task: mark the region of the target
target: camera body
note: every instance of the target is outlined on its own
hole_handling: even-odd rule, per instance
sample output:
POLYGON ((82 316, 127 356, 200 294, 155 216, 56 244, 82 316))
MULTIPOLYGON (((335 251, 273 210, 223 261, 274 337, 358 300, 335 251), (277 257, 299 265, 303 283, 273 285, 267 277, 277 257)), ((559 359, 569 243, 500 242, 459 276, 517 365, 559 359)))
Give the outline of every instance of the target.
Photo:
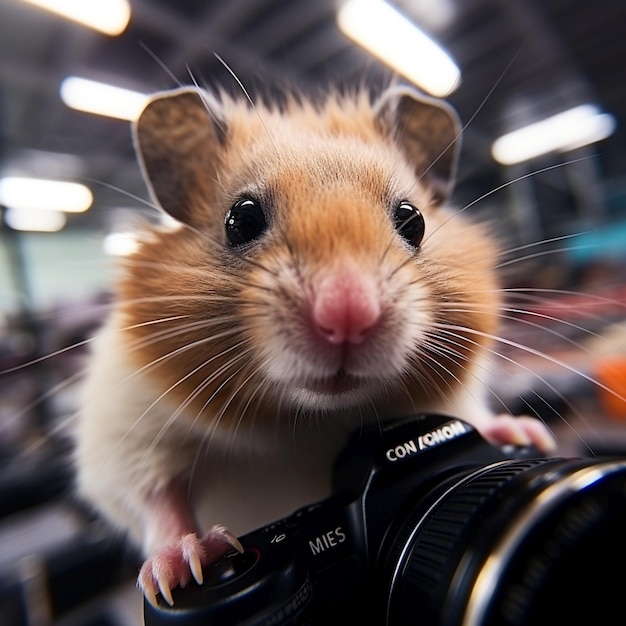
POLYGON ((626 462, 621 460, 545 459, 531 449, 498 448, 486 442, 469 424, 449 416, 420 414, 371 433, 356 433, 336 462, 333 496, 242 537, 243 554, 230 553, 206 569, 204 585, 174 590, 174 607, 144 605, 145 626, 217 624, 273 625, 334 624, 529 624, 546 615, 559 593, 571 593, 559 562, 573 551, 580 563, 580 551, 605 554, 606 545, 588 546, 601 533, 615 556, 626 556, 626 540, 620 539, 626 516, 626 462), (576 531, 555 539, 571 511, 586 511, 598 504, 598 498, 610 499, 613 509, 612 521, 604 515, 580 522, 576 531), (547 543, 556 543, 553 560, 543 566, 543 577, 533 583, 523 582, 543 558, 547 543))

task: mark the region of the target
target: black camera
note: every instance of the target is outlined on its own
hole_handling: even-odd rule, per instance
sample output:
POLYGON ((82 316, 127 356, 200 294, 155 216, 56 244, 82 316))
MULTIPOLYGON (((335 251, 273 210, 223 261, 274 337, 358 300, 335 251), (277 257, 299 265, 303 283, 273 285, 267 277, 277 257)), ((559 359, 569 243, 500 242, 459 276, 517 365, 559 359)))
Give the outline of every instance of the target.
POLYGON ((144 605, 145 626, 254 625, 266 626, 335 624, 484 626, 545 624, 626 624, 626 458, 543 458, 529 449, 506 449, 488 444, 467 422, 440 415, 423 415, 369 434, 357 433, 337 460, 333 496, 240 538, 246 552, 227 555, 205 570, 205 583, 174 590, 174 607, 144 605))

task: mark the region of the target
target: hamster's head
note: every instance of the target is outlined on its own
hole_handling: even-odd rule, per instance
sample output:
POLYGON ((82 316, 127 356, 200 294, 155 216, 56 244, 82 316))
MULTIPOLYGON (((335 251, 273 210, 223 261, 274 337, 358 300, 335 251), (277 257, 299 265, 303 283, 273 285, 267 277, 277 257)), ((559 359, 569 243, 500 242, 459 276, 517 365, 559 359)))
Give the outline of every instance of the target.
POLYGON ((453 180, 460 133, 456 115, 446 105, 396 86, 374 101, 364 93, 347 96, 334 94, 318 104, 294 97, 281 106, 251 105, 224 97, 219 99, 191 88, 158 95, 146 106, 135 127, 136 148, 153 196, 163 209, 182 224, 176 232, 154 234, 129 261, 120 299, 137 363, 179 407, 190 408, 193 418, 231 422, 257 418, 258 412, 327 411, 389 406, 419 407, 445 396, 471 376, 472 365, 494 330, 497 316, 496 248, 484 229, 445 206, 453 180))

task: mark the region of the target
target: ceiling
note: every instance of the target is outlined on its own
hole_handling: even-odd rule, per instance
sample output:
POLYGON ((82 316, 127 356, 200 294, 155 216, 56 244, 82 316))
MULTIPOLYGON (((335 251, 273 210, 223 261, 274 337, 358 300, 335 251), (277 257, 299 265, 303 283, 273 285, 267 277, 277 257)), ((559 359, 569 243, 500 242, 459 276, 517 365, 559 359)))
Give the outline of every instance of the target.
MULTIPOLYGON (((87 180, 95 193, 95 205, 87 214, 70 217, 69 228, 108 228, 114 211, 120 207, 139 207, 146 194, 132 151, 128 123, 69 110, 59 98, 59 85, 67 75, 78 75, 146 92, 161 90, 194 79, 201 83, 237 88, 232 77, 215 57, 217 52, 251 91, 268 81, 281 85, 292 82, 305 90, 333 83, 384 83, 389 77, 387 70, 343 36, 336 26, 335 16, 339 0, 131 0, 133 18, 122 36, 108 38, 16 0, 0 0, 0 167, 4 172, 87 180)), ((504 131, 584 102, 594 102, 617 118, 617 132, 595 148, 600 175, 609 188, 623 187, 620 176, 625 169, 626 82, 623 69, 626 58, 626 3, 615 0, 405 0, 395 4, 427 28, 446 47, 462 69, 462 85, 450 98, 465 123, 471 122, 465 132, 460 179, 465 198, 478 197, 512 176, 490 160, 490 143, 504 131), (452 9, 446 24, 430 25, 436 6, 452 9)))

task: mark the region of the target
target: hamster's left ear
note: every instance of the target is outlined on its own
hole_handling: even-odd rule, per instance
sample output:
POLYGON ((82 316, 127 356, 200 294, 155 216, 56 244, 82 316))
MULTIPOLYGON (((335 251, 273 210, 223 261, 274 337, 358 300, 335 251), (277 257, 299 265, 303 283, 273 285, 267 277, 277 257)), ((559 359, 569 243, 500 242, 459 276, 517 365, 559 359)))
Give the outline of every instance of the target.
POLYGON ((421 182, 432 191, 435 203, 440 204, 449 198, 453 188, 460 145, 461 126, 456 112, 446 103, 426 96, 409 87, 392 87, 385 91, 375 105, 376 121, 383 132, 391 136, 403 151, 408 160, 414 167, 417 175, 421 182))
POLYGON ((214 196, 217 185, 222 154, 227 134, 227 126, 218 103, 199 89, 188 87, 161 93, 151 98, 133 126, 135 147, 145 178, 154 198, 162 208, 175 218, 188 224, 194 225, 214 196))

